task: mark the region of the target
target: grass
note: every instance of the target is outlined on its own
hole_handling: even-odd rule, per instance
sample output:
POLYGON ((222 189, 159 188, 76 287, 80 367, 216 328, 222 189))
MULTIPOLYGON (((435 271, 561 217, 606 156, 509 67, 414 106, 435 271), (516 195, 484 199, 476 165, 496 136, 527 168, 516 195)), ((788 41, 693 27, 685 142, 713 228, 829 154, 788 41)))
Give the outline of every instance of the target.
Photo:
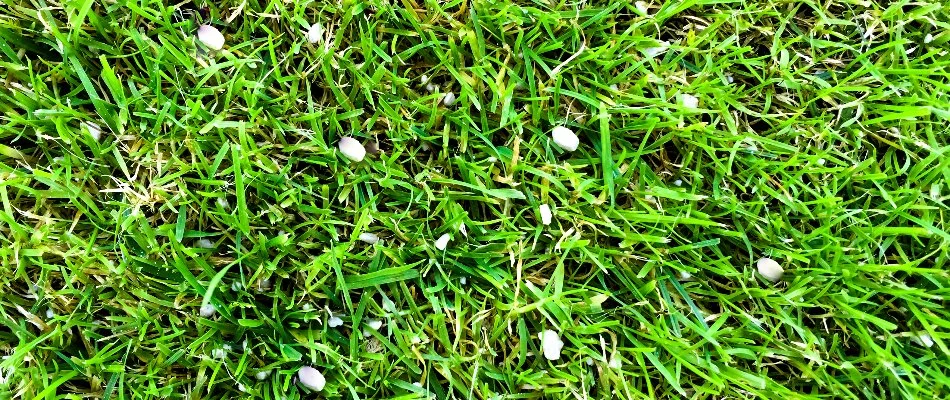
POLYGON ((639 398, 937 399, 950 395, 950 313, 946 312, 950 247, 950 6, 938 1, 701 1, 611 2, 402 1, 287 2, 256 0, 194 3, 3 0, 0 24, 0 398, 396 398, 400 399, 639 398), (382 152, 353 163, 340 155, 336 144, 344 135, 379 144, 382 152), (223 51, 209 52, 194 36, 202 21, 219 28, 227 39, 223 51), (295 381, 301 366, 314 366, 326 376, 327 385, 318 396, 295 381), (561 124, 580 136, 580 149, 567 154, 552 144, 549 131, 561 124), (539 331, 556 330, 565 344, 559 360, 541 358, 539 331), (775 284, 756 273, 756 262, 765 256, 780 262, 786 274, 775 284), (314 22, 327 30, 318 43, 308 43, 305 33, 314 22), (552 225, 540 224, 539 205, 554 209, 552 225), (452 236, 445 252, 433 245, 443 233, 452 236), (372 245, 357 240, 366 231, 382 238, 372 245), (440 102, 449 90, 459 96, 452 107, 440 102), (201 305, 215 307, 213 317, 200 316, 201 305), (90 122, 102 128, 98 141, 90 133, 90 122), (422 74, 439 90, 429 93, 422 74))

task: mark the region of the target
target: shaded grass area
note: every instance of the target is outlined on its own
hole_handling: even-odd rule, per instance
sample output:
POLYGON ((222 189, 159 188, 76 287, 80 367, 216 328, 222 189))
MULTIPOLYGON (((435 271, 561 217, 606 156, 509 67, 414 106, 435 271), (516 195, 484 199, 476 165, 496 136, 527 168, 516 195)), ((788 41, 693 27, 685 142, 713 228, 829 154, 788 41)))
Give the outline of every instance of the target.
POLYGON ((6 1, 0 15, 0 278, 0 397, 52 398, 70 393, 105 398, 315 397, 294 381, 299 367, 312 364, 328 379, 322 396, 349 398, 944 398, 948 390, 948 199, 950 195, 948 64, 950 7, 939 2, 501 2, 234 2, 168 4, 146 0, 133 3, 6 1), (341 156, 336 145, 346 135, 382 150, 354 163, 341 156), (202 22, 218 27, 227 39, 224 50, 210 53, 193 35, 202 22), (540 357, 538 331, 557 330, 565 347, 555 362, 540 357), (580 136, 580 149, 566 154, 551 143, 549 131, 562 124, 580 136), (786 271, 775 285, 754 272, 761 257, 776 259, 786 271), (553 224, 540 224, 539 205, 554 209, 553 224), (325 31, 311 44, 305 33, 317 22, 325 31), (444 233, 452 238, 445 252, 432 244, 444 233), (357 240, 366 231, 382 238, 372 245, 357 240), (203 304, 217 310, 209 319, 198 315, 203 304), (448 91, 459 97, 451 107, 441 102, 448 91))

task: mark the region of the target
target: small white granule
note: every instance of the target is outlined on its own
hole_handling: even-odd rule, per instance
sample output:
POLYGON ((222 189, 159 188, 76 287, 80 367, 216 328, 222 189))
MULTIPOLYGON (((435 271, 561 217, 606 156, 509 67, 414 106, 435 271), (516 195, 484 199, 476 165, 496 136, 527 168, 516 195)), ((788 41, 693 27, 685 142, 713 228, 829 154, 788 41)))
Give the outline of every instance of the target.
POLYGON ((359 240, 364 242, 368 244, 374 244, 378 242, 379 241, 379 237, 375 234, 366 232, 359 234, 359 240))
POLYGON ((549 205, 545 204, 541 204, 539 207, 539 214, 541 221, 542 225, 550 225, 552 221, 552 213, 549 205))
POLYGON ((439 237, 435 242, 435 248, 441 251, 446 249, 451 237, 450 235, 446 233, 439 237))
POLYGON ((210 304, 206 304, 201 306, 199 310, 199 314, 201 317, 208 318, 212 317, 215 313, 216 311, 214 306, 210 304))
POLYGON ((457 99, 456 95, 452 92, 447 92, 449 93, 446 93, 442 101, 445 106, 450 106, 454 105, 457 99))
POLYGON ((694 109, 698 108, 699 104, 699 100, 697 97, 690 94, 684 94, 686 93, 680 95, 680 102, 685 108, 694 109))
POLYGON ((539 337, 541 340, 541 349, 546 359, 553 361, 558 360, 561 355, 561 351, 564 345, 557 332, 547 329, 540 333, 539 337))
POLYGON ((212 357, 216 359, 223 359, 225 358, 227 353, 225 349, 221 348, 217 348, 219 349, 213 349, 212 352, 212 357))

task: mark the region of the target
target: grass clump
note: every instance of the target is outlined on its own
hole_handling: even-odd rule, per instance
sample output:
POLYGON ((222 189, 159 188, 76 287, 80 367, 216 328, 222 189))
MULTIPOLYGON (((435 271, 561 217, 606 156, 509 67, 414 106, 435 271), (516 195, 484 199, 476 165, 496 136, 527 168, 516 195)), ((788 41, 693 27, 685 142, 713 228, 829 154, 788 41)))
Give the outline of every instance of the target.
POLYGON ((209 3, 50 1, 6 1, 0 17, 0 328, 0 398, 312 398, 314 393, 331 398, 888 398, 945 398, 948 391, 948 259, 950 6, 937 1, 543 2, 228 1, 209 3), (571 131, 575 139, 554 143, 554 127, 571 131))

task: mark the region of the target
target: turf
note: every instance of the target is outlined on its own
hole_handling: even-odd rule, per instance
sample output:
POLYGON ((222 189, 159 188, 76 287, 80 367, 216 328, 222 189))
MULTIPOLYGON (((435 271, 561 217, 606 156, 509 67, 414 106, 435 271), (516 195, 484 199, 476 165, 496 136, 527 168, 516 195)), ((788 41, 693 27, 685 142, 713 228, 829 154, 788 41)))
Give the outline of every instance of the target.
POLYGON ((946 311, 950 249, 950 6, 940 1, 602 1, 233 1, 210 2, 3 0, 0 15, 0 398, 149 399, 165 398, 634 399, 647 398, 930 399, 950 397, 950 313, 946 311), (336 146, 347 135, 381 151, 350 162, 336 146), (222 51, 211 51, 194 36, 202 22, 218 28, 227 40, 222 51), (557 360, 543 358, 538 332, 556 331, 565 345, 557 360), (551 141, 551 129, 561 124, 581 139, 577 151, 564 152, 551 141), (319 394, 297 383, 297 370, 312 365, 327 378, 319 394), (758 259, 776 260, 786 272, 775 284, 757 272, 758 259), (542 225, 538 210, 543 203, 553 208, 553 223, 542 225), (379 235, 375 245, 358 240, 363 232, 379 235), (443 234, 451 235, 445 251, 434 245, 443 234), (448 91, 458 96, 454 105, 442 103, 448 91))

